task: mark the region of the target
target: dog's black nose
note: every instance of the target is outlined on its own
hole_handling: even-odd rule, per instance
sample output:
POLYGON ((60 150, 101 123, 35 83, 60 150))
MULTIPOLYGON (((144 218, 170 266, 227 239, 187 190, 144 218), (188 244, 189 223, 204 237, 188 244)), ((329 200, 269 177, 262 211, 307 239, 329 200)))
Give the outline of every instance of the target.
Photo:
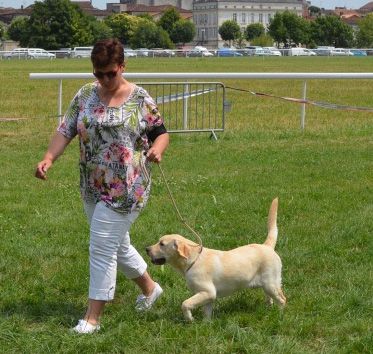
POLYGON ((150 248, 150 247, 146 247, 146 252, 149 256, 150 248))

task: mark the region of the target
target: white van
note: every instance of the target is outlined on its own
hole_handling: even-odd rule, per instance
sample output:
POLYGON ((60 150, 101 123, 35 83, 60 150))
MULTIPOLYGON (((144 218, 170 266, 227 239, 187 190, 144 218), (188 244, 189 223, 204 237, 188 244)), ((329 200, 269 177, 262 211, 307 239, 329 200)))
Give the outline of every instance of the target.
POLYGON ((353 54, 349 49, 339 48, 334 48, 336 49, 332 49, 330 53, 331 56, 353 56, 353 54))
POLYGON ((294 48, 290 48, 289 51, 288 55, 291 56, 315 56, 316 54, 315 52, 306 48, 303 48, 298 47, 294 48))
POLYGON ((46 51, 46 50, 38 48, 16 48, 9 52, 4 55, 4 58, 9 59, 15 58, 20 59, 55 59, 56 55, 52 53, 46 51))
POLYGON ((71 58, 90 58, 93 47, 92 46, 90 47, 75 47, 71 52, 71 58))

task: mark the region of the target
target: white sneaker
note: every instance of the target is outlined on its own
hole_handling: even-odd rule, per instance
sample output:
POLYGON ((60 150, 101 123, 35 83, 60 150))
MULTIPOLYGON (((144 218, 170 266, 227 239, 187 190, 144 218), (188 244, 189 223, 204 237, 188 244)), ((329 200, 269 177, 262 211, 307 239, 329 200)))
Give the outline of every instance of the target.
POLYGON ((136 303, 135 307, 137 311, 145 311, 150 309, 163 292, 163 290, 158 283, 155 283, 155 287, 151 295, 147 297, 146 296, 142 294, 137 297, 136 303))
POLYGON ((78 325, 71 329, 73 332, 81 334, 90 334, 100 330, 100 326, 99 324, 95 325, 93 325, 86 321, 82 319, 80 321, 79 319, 78 325))

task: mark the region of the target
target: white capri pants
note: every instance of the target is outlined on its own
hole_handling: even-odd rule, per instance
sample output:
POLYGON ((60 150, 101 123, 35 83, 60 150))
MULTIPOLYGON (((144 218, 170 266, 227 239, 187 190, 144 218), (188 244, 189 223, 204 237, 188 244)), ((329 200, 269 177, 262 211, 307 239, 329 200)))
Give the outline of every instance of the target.
POLYGON ((109 301, 113 299, 115 291, 117 271, 117 267, 122 271, 127 278, 131 279, 136 278, 144 274, 147 268, 147 264, 142 257, 130 243, 129 229, 140 213, 136 211, 126 215, 114 211, 106 206, 104 202, 100 202, 96 204, 84 202, 84 207, 90 226, 90 244, 89 248, 90 258, 90 270, 89 299, 109 301))

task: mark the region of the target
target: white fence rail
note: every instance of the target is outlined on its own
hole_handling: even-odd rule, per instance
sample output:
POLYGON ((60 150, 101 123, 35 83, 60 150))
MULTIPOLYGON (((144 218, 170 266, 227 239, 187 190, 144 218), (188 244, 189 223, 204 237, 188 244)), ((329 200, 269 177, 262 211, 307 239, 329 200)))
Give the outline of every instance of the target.
MULTIPOLYGON (((306 99, 307 84, 307 80, 316 79, 329 80, 352 79, 356 80, 369 79, 373 79, 373 73, 245 73, 241 72, 239 73, 126 73, 124 74, 127 79, 151 80, 156 79, 175 80, 179 79, 190 80, 221 80, 226 79, 243 80, 256 79, 275 80, 279 79, 304 80, 301 98, 306 99)), ((39 79, 50 80, 54 79, 59 80, 58 115, 61 116, 62 112, 62 81, 68 79, 95 79, 94 75, 91 73, 30 73, 30 79, 39 79)), ((303 131, 305 125, 306 107, 306 103, 301 104, 300 126, 303 131)))

